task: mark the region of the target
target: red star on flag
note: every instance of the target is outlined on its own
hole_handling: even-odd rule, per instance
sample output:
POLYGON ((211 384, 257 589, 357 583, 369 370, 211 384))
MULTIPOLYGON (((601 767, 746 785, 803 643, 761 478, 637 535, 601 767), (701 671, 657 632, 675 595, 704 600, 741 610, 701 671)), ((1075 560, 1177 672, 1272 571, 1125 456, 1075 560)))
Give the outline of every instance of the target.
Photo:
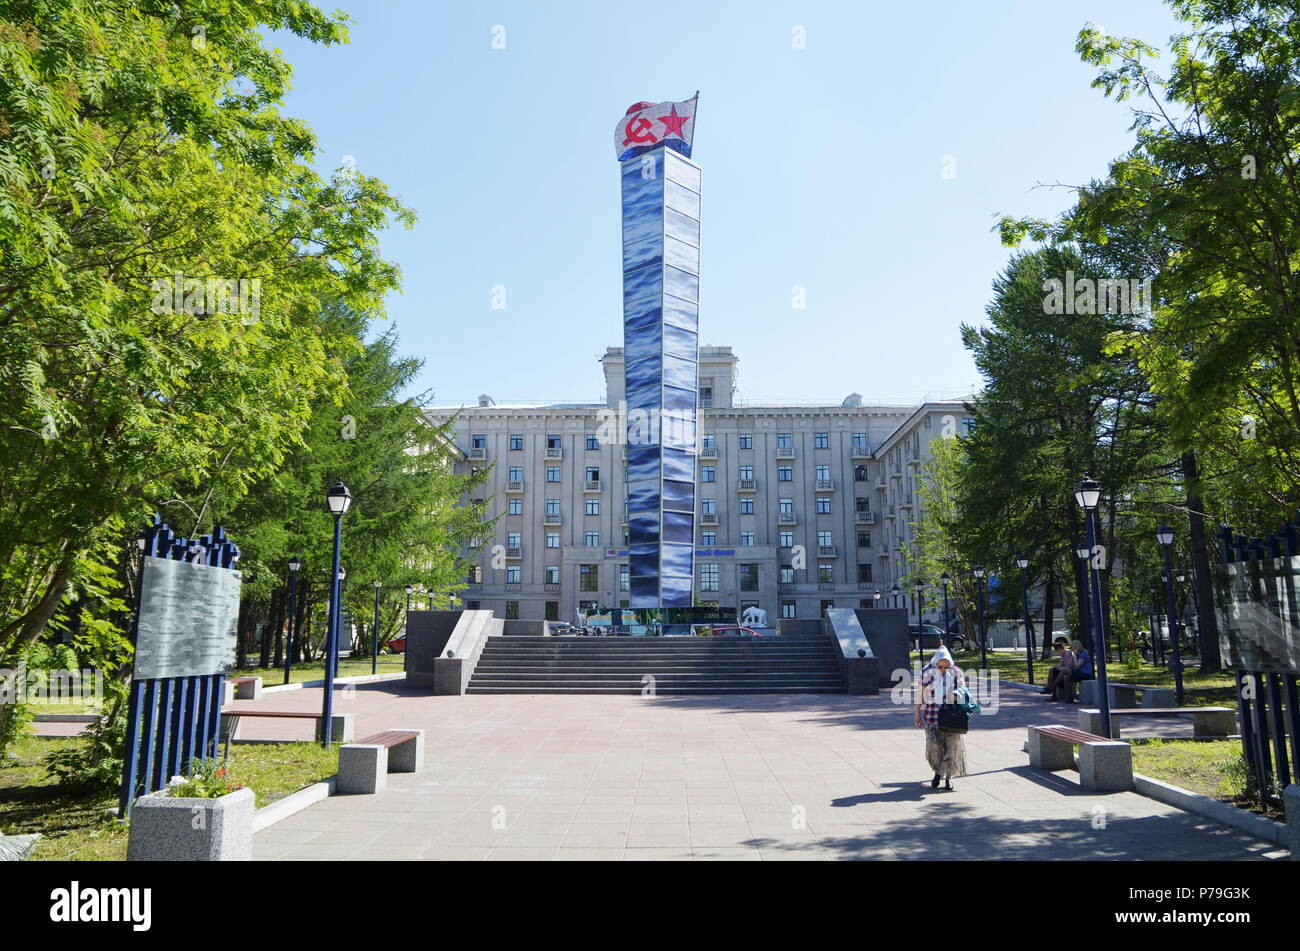
POLYGON ((688 116, 679 116, 676 112, 675 105, 673 105, 668 116, 657 117, 657 121, 664 123, 666 127, 664 134, 665 136, 672 135, 685 139, 685 135, 682 126, 692 117, 688 116))

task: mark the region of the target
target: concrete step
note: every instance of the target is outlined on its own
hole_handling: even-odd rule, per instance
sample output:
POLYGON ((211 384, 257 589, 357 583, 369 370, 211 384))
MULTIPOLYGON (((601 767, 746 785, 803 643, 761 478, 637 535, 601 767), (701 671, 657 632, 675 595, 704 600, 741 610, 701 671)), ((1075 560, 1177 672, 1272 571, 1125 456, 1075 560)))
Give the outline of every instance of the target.
MULTIPOLYGON (((836 688, 800 686, 779 687, 773 686, 764 687, 742 686, 677 687, 655 684, 655 695, 782 694, 841 694, 846 692, 842 685, 836 688)), ((573 685, 557 686, 550 685, 490 686, 477 685, 472 682, 465 692, 469 694, 586 694, 635 695, 643 693, 644 687, 600 686, 577 686, 573 685)))

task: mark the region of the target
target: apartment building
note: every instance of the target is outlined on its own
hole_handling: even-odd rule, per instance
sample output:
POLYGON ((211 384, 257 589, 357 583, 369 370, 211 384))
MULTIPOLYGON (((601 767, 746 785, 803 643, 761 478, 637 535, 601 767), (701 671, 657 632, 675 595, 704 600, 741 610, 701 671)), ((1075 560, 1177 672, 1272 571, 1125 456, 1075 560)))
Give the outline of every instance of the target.
MULTIPOLYGON (((739 405, 734 399, 737 359, 729 346, 699 349, 699 436, 696 496, 695 602, 741 609, 755 604, 771 618, 817 618, 828 607, 904 606, 908 599, 888 592, 907 571, 906 553, 921 511, 917 484, 933 439, 965 434, 970 424, 963 401, 930 402, 917 406, 866 405, 856 393, 837 404, 772 403, 739 405)), ((542 618, 574 622, 599 609, 629 605, 624 428, 624 349, 610 347, 602 358, 606 387, 604 403, 498 404, 485 395, 476 406, 426 408, 431 423, 456 415, 454 439, 464 458, 457 465, 493 468, 477 495, 486 515, 499 515, 494 537, 483 537, 469 554, 475 562, 462 597, 466 607, 490 609, 507 618, 542 618)))

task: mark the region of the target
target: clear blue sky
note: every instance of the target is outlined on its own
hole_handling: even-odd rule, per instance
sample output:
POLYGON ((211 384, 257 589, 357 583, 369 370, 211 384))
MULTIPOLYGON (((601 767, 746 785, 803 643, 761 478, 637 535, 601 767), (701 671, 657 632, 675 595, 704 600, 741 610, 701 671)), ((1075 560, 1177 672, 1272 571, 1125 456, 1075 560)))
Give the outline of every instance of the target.
POLYGON ((1039 185, 1086 182, 1129 146, 1129 112, 1089 86, 1093 73, 1072 51, 1084 22, 1163 47, 1176 22, 1158 0, 952 0, 902 3, 661 0, 648 4, 563 0, 324 0, 326 10, 341 5, 353 18, 351 45, 328 49, 276 35, 296 74, 286 108, 317 130, 322 170, 338 167, 351 155, 360 171, 383 178, 420 217, 413 231, 395 228, 384 237, 384 253, 403 268, 405 289, 387 304, 404 350, 427 360, 417 390, 432 389, 436 403, 471 401, 485 391, 498 400, 597 400, 604 392, 597 358, 607 345, 622 345, 619 196, 612 128, 631 102, 701 98, 694 156, 704 169, 700 342, 733 347, 740 358, 741 399, 835 399, 857 390, 870 401, 906 402, 973 389, 979 378, 958 337, 958 323, 982 320, 992 279, 1008 258, 991 229, 1000 213, 1054 215, 1069 205, 1069 193, 1039 185), (791 307, 793 286, 806 287, 806 310, 791 307), (491 309, 493 286, 506 288, 506 309, 491 309), (803 27, 807 48, 792 49, 793 28, 803 27), (505 27, 505 50, 491 48, 496 26, 505 27), (955 160, 955 179, 941 175, 946 155, 955 160))

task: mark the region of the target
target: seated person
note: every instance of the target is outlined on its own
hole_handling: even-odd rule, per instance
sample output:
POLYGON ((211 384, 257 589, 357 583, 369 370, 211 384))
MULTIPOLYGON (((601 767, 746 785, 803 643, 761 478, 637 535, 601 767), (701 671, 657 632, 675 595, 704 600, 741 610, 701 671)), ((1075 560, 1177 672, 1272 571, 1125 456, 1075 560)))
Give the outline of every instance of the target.
POLYGON ((1074 655, 1074 666, 1070 674, 1073 683, 1078 683, 1085 680, 1090 680, 1094 678, 1093 660, 1089 651, 1084 648, 1081 642, 1076 639, 1070 642, 1074 655))
POLYGON ((1062 684, 1065 678, 1069 677, 1075 666, 1075 657, 1064 637, 1059 637, 1054 640, 1054 648, 1058 651, 1059 661, 1057 666, 1053 667, 1049 673, 1047 683, 1042 693, 1047 694, 1050 700, 1055 700, 1055 689, 1062 684))

